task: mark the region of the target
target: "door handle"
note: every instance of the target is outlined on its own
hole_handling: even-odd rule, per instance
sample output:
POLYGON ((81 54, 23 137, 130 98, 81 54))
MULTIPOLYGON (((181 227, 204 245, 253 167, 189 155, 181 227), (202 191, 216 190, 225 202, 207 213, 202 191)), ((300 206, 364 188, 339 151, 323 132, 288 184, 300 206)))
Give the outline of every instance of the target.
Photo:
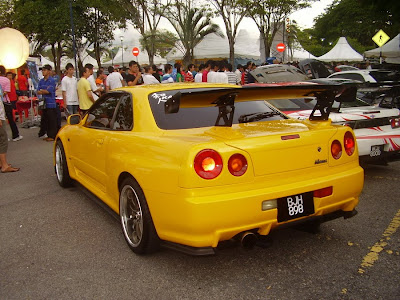
POLYGON ((97 141, 96 141, 98 145, 102 145, 104 143, 104 139, 97 139, 97 141))

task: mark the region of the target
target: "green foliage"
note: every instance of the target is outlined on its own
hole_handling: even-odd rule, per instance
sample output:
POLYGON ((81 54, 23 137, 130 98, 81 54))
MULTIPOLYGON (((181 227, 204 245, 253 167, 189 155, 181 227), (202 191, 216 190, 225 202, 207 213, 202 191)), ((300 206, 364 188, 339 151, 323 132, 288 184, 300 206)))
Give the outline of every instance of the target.
POLYGON ((152 47, 152 43, 154 43, 154 48, 156 49, 155 54, 160 56, 164 58, 173 48, 178 40, 178 37, 173 33, 169 31, 165 30, 157 30, 154 34, 150 31, 145 33, 139 40, 142 50, 152 47))
POLYGON ((165 12, 164 15, 174 28, 178 35, 184 55, 184 66, 193 61, 193 53, 195 46, 199 44, 208 34, 215 33, 222 37, 223 35, 218 25, 211 22, 213 15, 210 9, 206 6, 198 7, 194 7, 194 0, 175 0, 175 2, 168 7, 165 12))
POLYGON ((14 16, 15 12, 15 0, 1 0, 0 3, 0 28, 7 27, 13 28, 14 26, 15 20, 14 16))
POLYGON ((17 28, 38 44, 42 49, 44 45, 52 46, 53 52, 53 59, 58 71, 61 57, 72 52, 72 33, 70 13, 70 3, 72 6, 73 18, 75 30, 76 42, 78 49, 78 57, 91 46, 93 46, 98 63, 100 64, 101 44, 109 42, 114 39, 113 32, 117 27, 125 27, 125 21, 126 15, 125 11, 120 9, 123 0, 67 0, 15 0, 15 9, 14 20, 17 28))
POLYGON ((374 1, 335 0, 332 5, 325 10, 325 13, 317 17, 312 35, 319 39, 324 38, 328 41, 333 41, 342 36, 358 41, 359 45, 354 42, 352 46, 365 49, 377 47, 371 39, 382 28, 389 36, 393 37, 399 33, 399 27, 394 25, 399 24, 398 15, 396 17, 387 10, 379 10, 372 2, 374 1))

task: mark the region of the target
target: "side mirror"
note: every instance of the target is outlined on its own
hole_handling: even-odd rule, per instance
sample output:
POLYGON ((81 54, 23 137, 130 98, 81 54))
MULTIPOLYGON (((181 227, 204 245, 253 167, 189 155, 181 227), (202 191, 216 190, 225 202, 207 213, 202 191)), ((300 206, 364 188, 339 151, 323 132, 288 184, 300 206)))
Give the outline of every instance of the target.
POLYGON ((81 121, 81 116, 78 114, 72 114, 74 115, 70 115, 67 119, 67 124, 70 125, 75 125, 80 123, 81 121))

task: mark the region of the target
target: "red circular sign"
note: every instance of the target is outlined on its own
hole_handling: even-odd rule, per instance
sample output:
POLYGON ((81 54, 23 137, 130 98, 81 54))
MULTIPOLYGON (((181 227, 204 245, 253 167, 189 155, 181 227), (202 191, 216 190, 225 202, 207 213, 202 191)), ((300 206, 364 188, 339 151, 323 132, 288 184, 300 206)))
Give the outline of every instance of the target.
POLYGON ((284 52, 286 47, 284 43, 280 43, 278 44, 277 44, 276 48, 278 52, 284 52))
POLYGON ((139 54, 139 49, 136 47, 135 46, 132 50, 132 52, 134 56, 138 56, 139 54))

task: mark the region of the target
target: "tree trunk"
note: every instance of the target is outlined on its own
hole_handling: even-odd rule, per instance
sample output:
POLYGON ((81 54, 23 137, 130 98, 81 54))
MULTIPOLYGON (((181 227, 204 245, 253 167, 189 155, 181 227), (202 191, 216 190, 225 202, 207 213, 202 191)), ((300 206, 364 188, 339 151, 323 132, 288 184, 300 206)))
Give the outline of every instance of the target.
POLYGON ((235 45, 234 38, 232 37, 228 37, 229 43, 229 49, 230 53, 229 56, 229 62, 231 63, 234 68, 235 66, 235 60, 234 43, 235 45))
POLYGON ((264 42, 265 56, 266 58, 270 57, 270 51, 271 45, 268 39, 268 36, 266 35, 264 35, 264 42))
POLYGON ((95 42, 94 45, 95 55, 98 66, 99 69, 101 66, 101 61, 100 44, 97 42, 95 42))

